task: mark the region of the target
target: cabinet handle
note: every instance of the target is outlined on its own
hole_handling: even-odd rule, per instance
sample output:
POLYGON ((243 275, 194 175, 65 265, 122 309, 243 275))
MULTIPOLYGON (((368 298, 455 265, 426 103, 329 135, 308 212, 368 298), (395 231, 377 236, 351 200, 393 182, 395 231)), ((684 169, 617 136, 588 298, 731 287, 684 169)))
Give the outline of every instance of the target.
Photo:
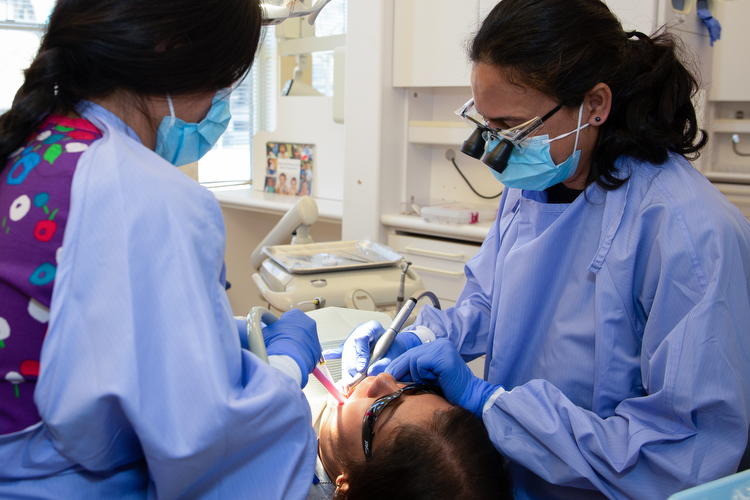
POLYGON ((410 268, 420 271, 424 271, 439 274, 456 277, 463 277, 465 272, 461 271, 448 271, 441 269, 422 266, 416 265, 411 265, 410 268))
POLYGON ((462 253, 449 253, 423 249, 409 246, 405 246, 405 251, 420 255, 440 257, 454 259, 463 259, 466 255, 462 253))

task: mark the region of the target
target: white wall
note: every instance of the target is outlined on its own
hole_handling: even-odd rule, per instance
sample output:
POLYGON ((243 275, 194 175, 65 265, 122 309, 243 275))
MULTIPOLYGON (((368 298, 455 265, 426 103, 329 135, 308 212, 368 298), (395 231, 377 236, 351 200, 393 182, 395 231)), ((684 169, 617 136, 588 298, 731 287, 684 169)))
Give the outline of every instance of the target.
POLYGON ((405 90, 392 88, 393 0, 377 1, 353 1, 348 3, 345 115, 345 123, 347 128, 344 179, 344 204, 342 234, 343 240, 365 238, 381 242, 386 240, 385 231, 378 219, 384 206, 389 208, 400 201, 404 170, 404 139, 406 135, 405 90))
POLYGON ((277 130, 270 132, 258 132, 253 139, 253 190, 263 191, 266 165, 266 142, 302 143, 315 145, 315 155, 313 165, 313 197, 342 201, 346 142, 346 126, 333 122, 333 98, 320 96, 313 97, 295 96, 279 97, 278 104, 277 130))

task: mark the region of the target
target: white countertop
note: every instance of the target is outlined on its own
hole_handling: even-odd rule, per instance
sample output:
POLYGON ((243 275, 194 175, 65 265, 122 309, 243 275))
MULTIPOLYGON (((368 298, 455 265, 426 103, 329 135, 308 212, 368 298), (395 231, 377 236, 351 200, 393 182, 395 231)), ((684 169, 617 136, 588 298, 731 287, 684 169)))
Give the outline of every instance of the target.
POLYGON ((381 223, 393 229, 416 233, 468 241, 483 242, 492 226, 493 222, 482 222, 474 224, 454 224, 426 222, 421 216, 415 215, 385 214, 381 216, 381 223))
MULTIPOLYGON (((284 214, 299 200, 299 196, 282 195, 253 190, 250 185, 236 186, 209 188, 214 194, 222 207, 233 208, 259 212, 284 214)), ((343 210, 343 202, 339 200, 333 200, 314 198, 318 208, 319 219, 328 221, 341 222, 343 210)))
MULTIPOLYGON (((393 229, 422 234, 468 241, 481 242, 485 239, 493 222, 485 222, 473 224, 447 224, 426 222, 422 217, 415 215, 387 214, 381 216, 381 224, 393 229)), ((299 197, 295 196, 282 195, 253 190, 251 186, 231 186, 225 187, 210 188, 222 207, 239 209, 264 213, 284 214, 296 203, 299 197)), ((339 200, 334 200, 314 198, 318 207, 319 219, 335 222, 341 222, 343 211, 343 202, 339 200)))

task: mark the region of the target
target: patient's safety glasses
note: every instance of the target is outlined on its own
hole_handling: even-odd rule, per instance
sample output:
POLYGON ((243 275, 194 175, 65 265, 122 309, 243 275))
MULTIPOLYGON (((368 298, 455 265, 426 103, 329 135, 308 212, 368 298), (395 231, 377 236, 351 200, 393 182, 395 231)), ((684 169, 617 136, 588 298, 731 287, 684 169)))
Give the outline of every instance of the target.
POLYGON ((507 166, 510 155, 514 147, 524 150, 526 140, 530 139, 539 128, 543 126, 543 123, 561 108, 562 103, 542 117, 536 117, 517 126, 506 129, 499 129, 491 127, 488 120, 476 110, 473 97, 454 112, 468 125, 476 128, 469 138, 462 145, 461 152, 477 159, 481 159, 486 164, 501 174, 507 166), (486 142, 499 141, 496 145, 485 154, 486 142))
POLYGON ((375 435, 374 430, 375 423, 382 412, 388 405, 403 395, 425 394, 434 394, 443 397, 443 393, 437 386, 421 383, 415 383, 403 387, 397 391, 389 395, 376 399, 370 407, 365 413, 363 420, 362 433, 364 453, 366 458, 372 457, 372 443, 375 435))

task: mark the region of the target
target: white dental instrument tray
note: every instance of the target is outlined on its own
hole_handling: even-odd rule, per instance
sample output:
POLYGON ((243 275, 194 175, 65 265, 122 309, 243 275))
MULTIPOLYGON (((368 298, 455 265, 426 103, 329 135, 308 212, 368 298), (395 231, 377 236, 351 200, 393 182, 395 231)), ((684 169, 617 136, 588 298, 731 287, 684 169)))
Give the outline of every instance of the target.
POLYGON ((389 247, 367 240, 350 240, 318 243, 272 246, 263 248, 263 253, 288 272, 295 274, 305 274, 390 266, 394 265, 401 261, 403 257, 389 247))

